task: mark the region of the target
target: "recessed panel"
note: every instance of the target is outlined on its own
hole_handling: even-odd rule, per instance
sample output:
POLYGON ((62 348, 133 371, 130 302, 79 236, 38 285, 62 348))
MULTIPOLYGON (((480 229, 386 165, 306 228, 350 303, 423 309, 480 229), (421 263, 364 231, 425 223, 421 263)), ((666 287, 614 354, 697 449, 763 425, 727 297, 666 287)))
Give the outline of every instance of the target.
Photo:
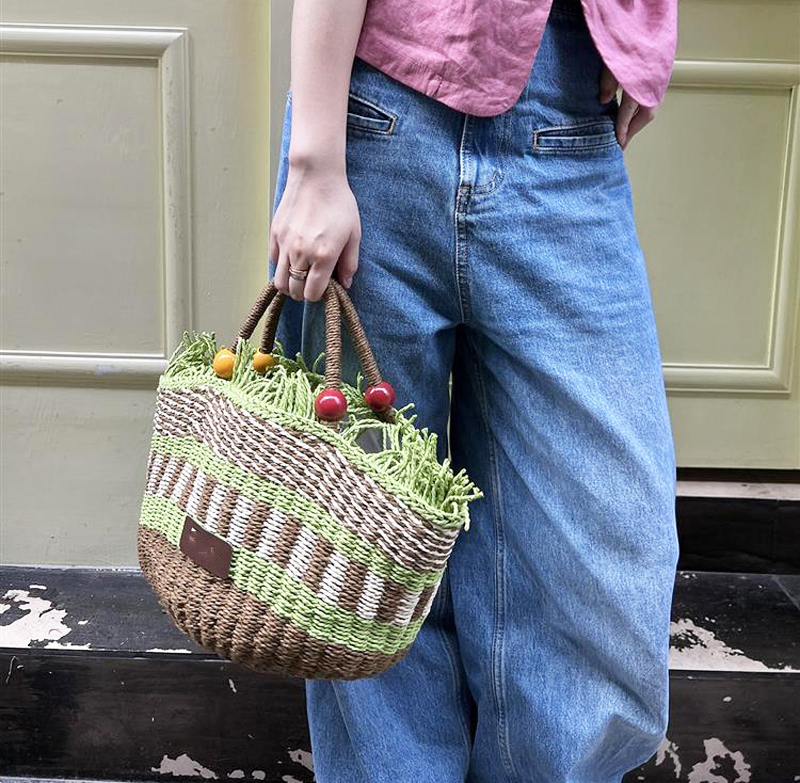
POLYGON ((156 60, 67 57, 8 56, 0 59, 2 183, 0 187, 2 275, 3 298, 0 324, 3 350, 164 354, 164 265, 162 245, 161 129, 158 69, 156 60))
POLYGON ((680 3, 678 18, 678 58, 719 61, 734 60, 797 61, 800 50, 800 3, 796 0, 689 0, 680 3))
POLYGON ((791 93, 789 89, 731 89, 711 87, 672 87, 655 121, 632 140, 627 155, 636 202, 638 226, 650 276, 664 362, 760 368, 769 364, 774 314, 774 292, 789 125, 791 93))
POLYGON ((124 565, 136 564, 136 527, 146 480, 146 467, 156 396, 153 390, 116 389, 112 392, 98 387, 62 387, 11 385, 3 388, 0 416, 0 463, 0 562, 124 565))

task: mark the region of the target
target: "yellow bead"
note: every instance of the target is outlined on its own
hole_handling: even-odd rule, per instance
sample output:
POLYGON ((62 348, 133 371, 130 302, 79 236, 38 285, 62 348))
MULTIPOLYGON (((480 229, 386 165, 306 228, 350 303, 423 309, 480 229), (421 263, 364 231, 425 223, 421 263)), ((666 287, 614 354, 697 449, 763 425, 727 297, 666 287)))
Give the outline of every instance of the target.
POLYGON ((277 361, 271 354, 263 352, 259 350, 253 356, 253 366, 256 371, 263 374, 268 369, 275 365, 277 361))
POLYGON ((235 361, 235 354, 227 348, 221 348, 216 354, 213 360, 213 369, 218 376, 225 379, 229 379, 232 377, 235 361))

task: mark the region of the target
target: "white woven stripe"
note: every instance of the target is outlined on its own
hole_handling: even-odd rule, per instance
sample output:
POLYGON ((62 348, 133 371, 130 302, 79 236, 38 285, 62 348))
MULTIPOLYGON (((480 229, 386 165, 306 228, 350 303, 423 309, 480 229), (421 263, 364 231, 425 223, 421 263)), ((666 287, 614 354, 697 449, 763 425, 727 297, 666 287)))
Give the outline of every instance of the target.
POLYGON ((357 615, 366 620, 373 620, 375 618, 380 601, 384 591, 385 583, 382 578, 370 571, 367 570, 361 596, 355 611, 357 615))
POLYGON ((243 542, 248 522, 254 512, 254 503, 246 497, 239 495, 232 511, 230 527, 227 538, 230 543, 235 546, 241 546, 243 542))
POLYGON ((154 494, 158 488, 156 478, 160 471, 165 460, 164 456, 158 453, 152 452, 150 453, 153 454, 153 459, 151 463, 151 467, 148 474, 147 487, 147 491, 154 494))
POLYGON ((438 591, 439 587, 441 587, 441 582, 437 587, 430 595, 424 606, 423 612, 419 617, 426 617, 429 612, 432 605, 434 599, 438 591))
POLYGON ((339 598, 347 567, 347 560, 337 552, 333 551, 331 555, 329 562, 325 568, 318 592, 319 596, 328 602, 334 605, 338 605, 339 598))
POLYGON ((180 432, 180 421, 190 421, 192 412, 208 408, 208 418, 194 421, 191 430, 223 458, 234 461, 266 478, 280 483, 288 479, 311 499, 324 504, 330 513, 353 532, 362 536, 407 567, 420 568, 424 562, 431 571, 444 567, 459 529, 436 528, 422 521, 400 500, 388 494, 368 476, 354 469, 337 450, 325 444, 320 444, 324 457, 293 431, 238 409, 227 399, 208 390, 159 393, 164 422, 172 415, 178 420, 171 423, 169 431, 180 432), (268 459, 264 448, 266 441, 271 444, 268 459))
POLYGON ((308 527, 301 527, 298 535, 293 547, 287 566, 287 571, 295 578, 302 581, 303 576, 311 561, 311 556, 315 545, 317 541, 317 537, 308 527))
POLYGON ((203 491, 205 490, 207 479, 205 474, 199 469, 191 492, 187 500, 186 509, 187 513, 196 521, 204 524, 203 521, 198 519, 199 513, 198 513, 203 491))
POLYGON ((399 603, 394 618, 394 622, 401 625, 407 625, 410 621, 415 607, 419 600, 420 593, 406 593, 399 603))
POLYGON ((256 550, 257 555, 264 559, 271 559, 273 555, 274 544, 288 519, 280 510, 273 508, 272 507, 264 524, 263 531, 256 550))
MULTIPOLYGON (((148 491, 176 501, 185 487, 192 465, 174 456, 167 457, 161 454, 156 454, 150 476, 147 483, 148 491), (153 478, 157 467, 165 464, 164 476, 157 486, 153 478), (172 493, 166 494, 166 488, 171 478, 179 472, 180 476, 172 493)), ((187 513, 211 532, 218 530, 221 519, 221 507, 229 491, 224 485, 217 483, 211 493, 204 520, 200 518, 199 510, 201 498, 210 478, 199 468, 186 505, 187 513)), ((230 527, 226 540, 236 546, 242 546, 248 522, 253 513, 254 503, 239 493, 233 509, 230 527)), ((270 558, 276 538, 289 518, 276 508, 270 508, 261 533, 256 552, 261 557, 270 558)))
POLYGON ((165 470, 157 489, 157 493, 168 498, 169 496, 165 489, 172 483, 174 477, 180 469, 180 463, 171 459, 170 459, 165 470))
POLYGON ((181 495, 189 484, 191 474, 194 467, 189 463, 185 463, 182 469, 175 486, 171 495, 171 499, 174 502, 179 503, 181 495))
POLYGON ((228 489, 221 484, 217 484, 211 494, 206 517, 206 525, 212 532, 218 530, 220 521, 221 511, 221 507, 228 493, 228 489))

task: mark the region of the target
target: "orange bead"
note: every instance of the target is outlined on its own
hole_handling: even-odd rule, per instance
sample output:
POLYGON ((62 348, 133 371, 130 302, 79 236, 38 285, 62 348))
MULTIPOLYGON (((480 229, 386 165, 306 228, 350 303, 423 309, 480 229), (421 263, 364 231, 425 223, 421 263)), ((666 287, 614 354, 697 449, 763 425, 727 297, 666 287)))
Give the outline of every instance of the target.
POLYGON ((232 376, 236 357, 233 352, 226 348, 221 348, 216 354, 213 360, 213 369, 218 376, 225 379, 230 379, 232 376))
POLYGON ((269 353, 265 353, 259 350, 253 355, 253 366, 256 372, 263 374, 268 369, 274 366, 278 361, 269 353))

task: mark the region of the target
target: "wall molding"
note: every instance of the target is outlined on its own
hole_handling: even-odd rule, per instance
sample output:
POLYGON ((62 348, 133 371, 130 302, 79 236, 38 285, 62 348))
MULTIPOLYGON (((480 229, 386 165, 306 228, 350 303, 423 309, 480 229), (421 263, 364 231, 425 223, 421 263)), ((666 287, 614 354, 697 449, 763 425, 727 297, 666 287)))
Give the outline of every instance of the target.
POLYGON ((191 295, 192 291, 190 113, 188 28, 32 24, 2 24, 0 28, 0 54, 10 56, 147 59, 156 61, 159 74, 161 126, 161 167, 164 297, 163 308, 165 329, 163 343, 166 347, 163 354, 68 352, 51 352, 18 350, 0 351, 0 371, 4 382, 17 383, 41 382, 98 384, 124 386, 152 385, 166 366, 171 348, 178 344, 184 331, 192 326, 191 295))
POLYGON ((711 88, 727 90, 782 89, 788 92, 789 116, 785 143, 781 190, 781 212, 776 240, 772 300, 768 338, 768 355, 765 365, 664 363, 665 383, 669 392, 759 394, 789 395, 797 349, 797 334, 798 300, 800 296, 800 122, 800 62, 677 60, 674 66, 670 88, 711 88))

